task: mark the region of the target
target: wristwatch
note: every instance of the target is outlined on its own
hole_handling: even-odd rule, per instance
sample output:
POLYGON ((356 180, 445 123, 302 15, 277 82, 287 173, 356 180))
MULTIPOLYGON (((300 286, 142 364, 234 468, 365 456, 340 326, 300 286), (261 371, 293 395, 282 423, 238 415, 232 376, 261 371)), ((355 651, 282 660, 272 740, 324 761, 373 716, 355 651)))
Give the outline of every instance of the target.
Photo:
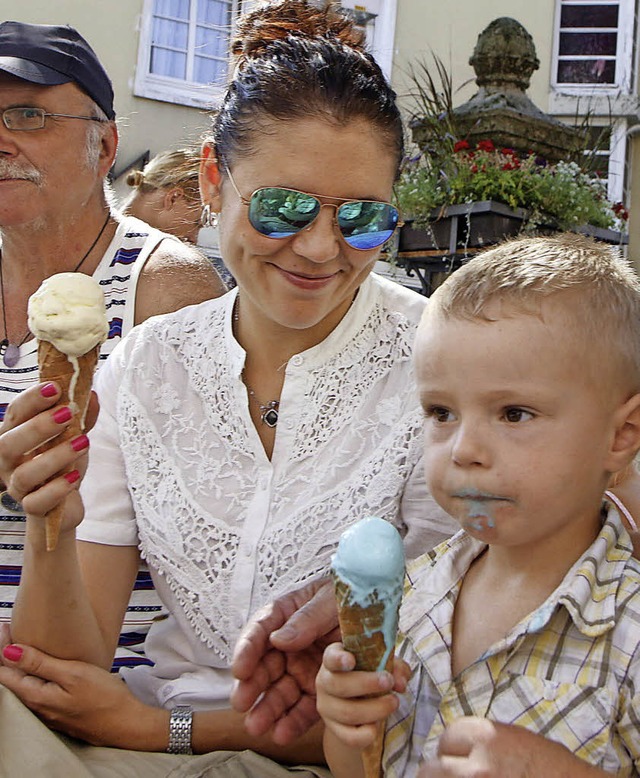
POLYGON ((189 705, 177 705, 171 711, 169 727, 169 741, 167 749, 167 753, 178 754, 193 754, 191 743, 193 712, 193 708, 189 705))

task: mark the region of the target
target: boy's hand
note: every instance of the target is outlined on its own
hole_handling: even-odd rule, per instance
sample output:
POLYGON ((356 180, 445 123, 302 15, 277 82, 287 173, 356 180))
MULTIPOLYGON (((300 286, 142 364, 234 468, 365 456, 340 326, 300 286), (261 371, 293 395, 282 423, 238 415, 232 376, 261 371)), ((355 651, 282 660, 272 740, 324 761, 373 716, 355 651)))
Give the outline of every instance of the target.
POLYGON ((507 778, 604 778, 611 775, 577 758, 563 746, 518 726, 500 724, 482 718, 464 717, 453 722, 442 735, 439 742, 437 758, 424 763, 418 774, 418 778, 507 778))
POLYGON ((410 673, 408 665, 400 660, 395 660, 393 675, 387 672, 372 672, 354 671, 355 658, 337 642, 325 649, 322 666, 316 680, 318 710, 326 725, 340 741, 352 748, 363 749, 373 742, 376 732, 375 722, 383 720, 398 707, 398 702, 394 692, 404 692, 410 673))

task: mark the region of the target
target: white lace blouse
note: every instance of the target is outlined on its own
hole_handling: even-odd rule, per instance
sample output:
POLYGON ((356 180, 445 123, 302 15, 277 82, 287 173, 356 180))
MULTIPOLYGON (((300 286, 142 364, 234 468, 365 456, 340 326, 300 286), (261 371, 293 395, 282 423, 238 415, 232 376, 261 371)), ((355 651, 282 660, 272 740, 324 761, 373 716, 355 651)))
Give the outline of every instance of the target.
POLYGON ((223 297, 145 322, 120 344, 100 372, 96 386, 102 405, 99 420, 92 434, 89 469, 83 487, 87 515, 77 533, 80 539, 112 545, 138 545, 150 568, 157 590, 172 616, 152 627, 146 642, 146 655, 156 663, 154 668, 136 668, 125 676, 133 691, 148 703, 169 706, 182 702, 205 708, 227 706, 231 683, 229 666, 235 641, 252 612, 275 597, 326 572, 342 531, 350 524, 372 513, 391 521, 403 532, 410 556, 426 550, 456 529, 428 495, 421 473, 422 424, 410 357, 415 330, 426 299, 394 283, 372 275, 365 281, 345 318, 323 343, 291 358, 287 364, 272 459, 268 460, 249 414, 247 392, 240 378, 246 354, 232 335, 231 316, 237 289, 223 297))

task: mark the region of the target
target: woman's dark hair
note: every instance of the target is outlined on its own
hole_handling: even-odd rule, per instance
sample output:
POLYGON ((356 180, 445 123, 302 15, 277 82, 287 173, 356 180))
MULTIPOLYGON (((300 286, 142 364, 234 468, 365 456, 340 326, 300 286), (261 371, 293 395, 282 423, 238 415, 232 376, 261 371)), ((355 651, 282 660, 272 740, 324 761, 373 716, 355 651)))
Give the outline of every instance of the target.
POLYGON ((358 119, 368 120, 388 143, 396 158, 398 172, 404 153, 403 127, 395 95, 375 60, 364 48, 362 34, 355 29, 349 18, 337 9, 331 0, 320 8, 305 0, 280 0, 246 15, 240 19, 231 47, 235 60, 235 72, 222 104, 213 119, 213 144, 216 156, 222 167, 230 167, 237 158, 248 156, 255 152, 255 136, 273 120, 291 120, 315 117, 342 125, 358 119))

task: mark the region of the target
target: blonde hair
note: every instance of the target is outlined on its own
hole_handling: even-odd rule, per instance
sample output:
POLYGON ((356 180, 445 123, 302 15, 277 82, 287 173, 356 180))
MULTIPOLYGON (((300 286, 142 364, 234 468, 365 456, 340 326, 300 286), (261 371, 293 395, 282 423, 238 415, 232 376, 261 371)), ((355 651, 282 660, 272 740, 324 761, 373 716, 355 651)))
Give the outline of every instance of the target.
POLYGON ((176 187, 181 188, 188 199, 199 201, 200 197, 198 182, 198 177, 201 158, 200 149, 190 148, 182 148, 180 149, 160 152, 147 163, 143 170, 132 171, 127 175, 126 182, 129 186, 134 188, 145 194, 155 190, 176 187))
POLYGON ((478 255, 450 276, 432 296, 427 310, 451 318, 491 321, 495 319, 495 309, 490 306, 497 302, 516 312, 539 314, 541 303, 544 299, 563 292, 573 292, 567 302, 571 308, 571 327, 584 338, 587 351, 617 357, 625 375, 636 392, 640 389, 640 280, 616 248, 577 234, 563 234, 549 237, 527 237, 508 241, 478 255))

